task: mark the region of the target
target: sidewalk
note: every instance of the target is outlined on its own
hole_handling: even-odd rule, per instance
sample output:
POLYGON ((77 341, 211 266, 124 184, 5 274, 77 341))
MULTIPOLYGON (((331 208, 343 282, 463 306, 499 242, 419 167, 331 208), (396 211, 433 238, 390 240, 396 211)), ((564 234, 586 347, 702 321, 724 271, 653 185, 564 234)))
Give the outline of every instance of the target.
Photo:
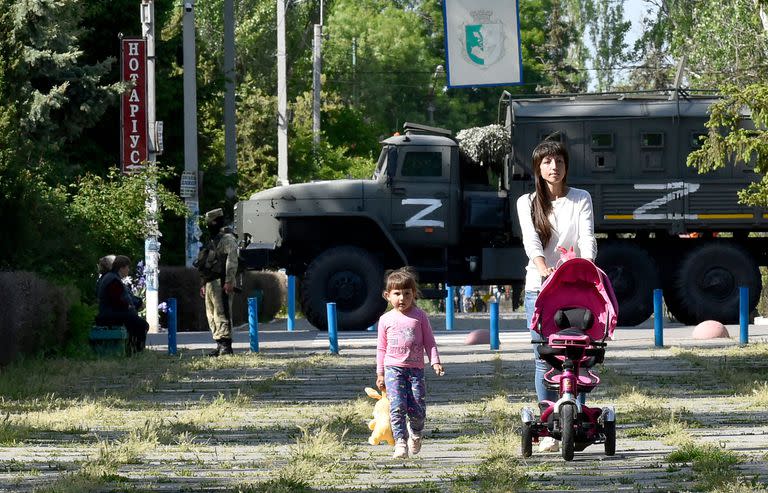
MULTIPOLYGON (((301 348, 316 351, 322 348, 328 348, 328 332, 319 331, 302 318, 295 321, 295 331, 287 332, 287 319, 276 319, 267 323, 260 323, 258 327, 260 351, 295 349, 301 348)), ((460 314, 455 315, 452 332, 446 330, 445 316, 431 316, 430 319, 438 344, 462 344, 468 333, 477 329, 489 329, 490 317, 488 313, 460 314)), ((727 325, 730 339, 695 340, 691 336, 694 327, 664 320, 663 346, 691 347, 696 346, 726 346, 739 344, 740 325, 727 325)), ((649 348, 655 346, 653 317, 635 327, 618 327, 610 345, 615 348, 649 348)), ((512 345, 527 344, 530 340, 522 313, 505 313, 500 316, 499 325, 501 350, 512 345)), ((343 351, 345 347, 376 347, 376 331, 338 331, 339 350, 343 351)), ((209 332, 177 332, 177 347, 202 350, 212 348, 213 343, 209 332)), ((234 330, 233 349, 246 351, 250 346, 248 325, 241 325, 234 330)), ((748 326, 749 342, 765 342, 768 338, 768 325, 753 324, 748 326)), ((167 333, 148 334, 147 344, 150 349, 167 350, 167 333)))

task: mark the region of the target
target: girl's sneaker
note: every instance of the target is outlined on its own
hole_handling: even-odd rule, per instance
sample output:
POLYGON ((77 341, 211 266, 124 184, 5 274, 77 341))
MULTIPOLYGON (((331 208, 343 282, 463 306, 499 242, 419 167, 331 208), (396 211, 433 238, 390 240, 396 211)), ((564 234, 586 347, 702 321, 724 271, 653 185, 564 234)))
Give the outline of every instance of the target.
POLYGON ((559 451, 559 445, 558 441, 551 437, 547 436, 548 437, 544 437, 540 440, 539 447, 539 452, 555 452, 559 451))
POLYGON ((411 456, 419 454, 422 444, 422 436, 418 435, 410 434, 408 441, 408 451, 411 456))
POLYGON ((408 445, 404 439, 397 439, 394 449, 393 459, 403 459, 408 458, 408 445))

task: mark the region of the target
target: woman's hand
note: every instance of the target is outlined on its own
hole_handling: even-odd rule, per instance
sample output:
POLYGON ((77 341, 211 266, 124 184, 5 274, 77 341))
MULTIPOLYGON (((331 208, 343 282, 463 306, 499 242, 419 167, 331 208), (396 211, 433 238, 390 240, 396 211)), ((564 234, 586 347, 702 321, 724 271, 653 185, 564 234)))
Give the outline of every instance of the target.
POLYGON ((544 267, 539 267, 538 270, 542 278, 544 278, 548 277, 555 271, 555 267, 550 267, 542 266, 544 267))
POLYGON ((539 256, 535 258, 534 257, 533 261, 539 273, 542 278, 546 278, 555 271, 554 267, 548 267, 545 262, 544 256, 539 256))
POLYGON ((437 364, 433 364, 432 367, 435 372, 438 376, 443 376, 444 374, 444 370, 443 366, 439 363, 435 363, 437 364))
POLYGON ((376 384, 377 388, 381 391, 385 391, 385 384, 384 375, 377 375, 376 384))

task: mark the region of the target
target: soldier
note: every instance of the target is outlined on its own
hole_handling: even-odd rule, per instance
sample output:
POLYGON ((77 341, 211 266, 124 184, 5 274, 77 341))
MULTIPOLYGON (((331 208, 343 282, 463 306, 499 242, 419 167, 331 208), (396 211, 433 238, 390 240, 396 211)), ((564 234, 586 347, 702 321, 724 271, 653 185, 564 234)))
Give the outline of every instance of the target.
POLYGON ((205 216, 210 239, 209 243, 203 248, 194 264, 199 270, 201 278, 201 285, 200 294, 205 300, 206 313, 210 329, 217 346, 208 356, 215 356, 232 354, 232 325, 231 320, 232 302, 238 265, 238 248, 236 239, 229 229, 224 227, 224 216, 222 208, 218 208, 207 212, 205 216))

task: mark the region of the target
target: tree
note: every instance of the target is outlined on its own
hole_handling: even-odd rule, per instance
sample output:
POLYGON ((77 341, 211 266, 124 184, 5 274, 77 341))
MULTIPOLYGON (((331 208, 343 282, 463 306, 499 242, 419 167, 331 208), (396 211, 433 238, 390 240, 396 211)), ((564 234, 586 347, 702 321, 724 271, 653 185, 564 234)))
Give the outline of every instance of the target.
POLYGON ((549 9, 544 28, 546 35, 538 57, 548 77, 551 81, 550 84, 539 87, 539 91, 552 94, 581 92, 587 89, 588 78, 583 70, 586 59, 586 50, 579 35, 584 29, 584 14, 581 2, 554 0, 543 4, 549 9))
POLYGON ((631 27, 631 23, 624 20, 623 3, 619 0, 588 0, 586 4, 586 9, 590 39, 595 51, 593 59, 598 91, 608 91, 612 89, 616 81, 616 71, 621 68, 627 57, 626 50, 628 46, 625 42, 626 34, 631 27))
POLYGON ((670 50, 670 43, 672 26, 665 1, 661 5, 649 8, 643 19, 643 33, 635 43, 631 59, 637 66, 631 70, 629 77, 629 88, 633 90, 662 90, 670 88, 672 85, 675 67, 670 50))

